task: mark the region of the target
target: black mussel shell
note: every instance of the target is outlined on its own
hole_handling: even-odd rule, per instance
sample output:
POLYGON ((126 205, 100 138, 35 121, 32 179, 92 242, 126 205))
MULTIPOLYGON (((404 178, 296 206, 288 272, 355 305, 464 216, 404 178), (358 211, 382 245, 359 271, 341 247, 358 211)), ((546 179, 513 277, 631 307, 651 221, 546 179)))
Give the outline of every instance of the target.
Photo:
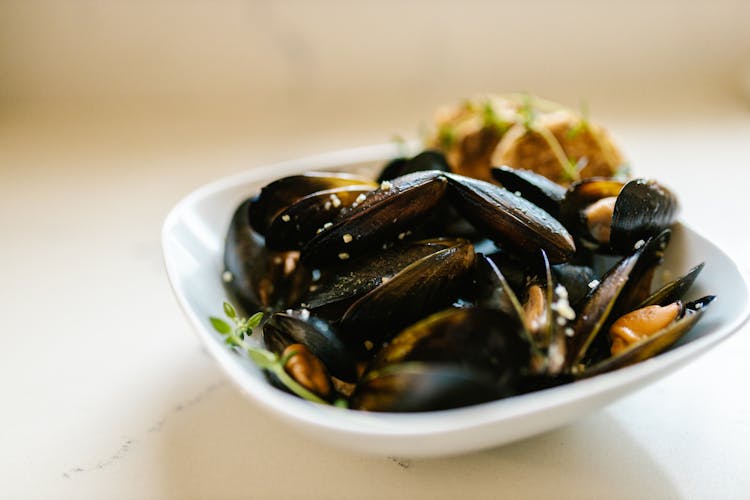
POLYGON ((438 238, 411 242, 368 254, 356 259, 346 260, 320 271, 320 278, 311 284, 309 293, 304 300, 305 307, 313 311, 333 309, 338 310, 343 304, 347 308, 353 301, 393 278, 393 276, 409 265, 431 254, 455 245, 458 240, 438 238))
POLYGON ((516 193, 538 206, 556 218, 559 216, 560 205, 565 195, 566 188, 535 172, 524 169, 516 169, 506 166, 491 168, 492 177, 509 191, 516 193))
POLYGON ((254 199, 250 209, 249 220, 254 230, 264 236, 274 218, 283 210, 299 199, 316 192, 341 187, 353 185, 362 185, 377 186, 370 180, 349 174, 339 173, 312 172, 304 174, 285 177, 277 180, 263 187, 259 195, 254 199))
POLYGON ((299 199, 281 211, 273 219, 266 231, 265 239, 266 245, 269 249, 280 250, 299 250, 319 232, 323 231, 326 224, 331 222, 339 215, 341 211, 358 204, 357 200, 362 200, 366 194, 374 189, 371 185, 360 184, 347 186, 316 192, 299 199))
POLYGON ((363 254, 406 231, 422 218, 426 217, 441 200, 446 189, 446 180, 440 172, 429 171, 411 174, 389 181, 384 181, 379 188, 368 193, 365 200, 356 207, 346 211, 333 221, 332 226, 315 235, 301 250, 303 262, 313 266, 323 266, 363 254))
POLYGON ((651 239, 632 254, 624 258, 604 275, 598 285, 590 291, 584 299, 583 304, 572 327, 574 333, 568 339, 566 366, 571 367, 576 365, 582 361, 586 355, 589 348, 600 333, 608 320, 621 294, 628 296, 627 288, 636 288, 641 281, 638 276, 639 272, 651 271, 655 257, 660 259, 668 243, 671 234, 670 230, 665 230, 657 237, 651 239))
POLYGON ((368 340, 377 345, 414 321, 451 304, 461 293, 468 283, 474 264, 475 255, 471 244, 464 240, 456 240, 454 245, 437 251, 412 263, 397 273, 389 280, 358 299, 344 313, 340 325, 344 330, 343 334, 356 338, 363 342, 368 340))
POLYGON ((584 378, 607 372, 651 358, 669 349, 691 330, 705 312, 706 308, 715 298, 714 296, 707 296, 685 305, 684 315, 660 331, 633 345, 621 352, 585 369, 580 375, 584 378))
MULTIPOLYGON (((513 289, 504 273, 494 260, 482 254, 477 254, 475 263, 474 282, 477 295, 475 301, 479 307, 498 310, 511 317, 515 316, 521 320, 522 314, 522 307, 517 298, 517 294, 513 289)), ((522 276, 522 283, 517 284, 520 291, 526 278, 522 276)))
POLYGON ((265 247, 263 240, 250 226, 248 218, 248 210, 253 200, 247 200, 238 207, 233 216, 227 234, 224 252, 224 264, 225 270, 223 277, 226 286, 246 311, 265 310, 283 308, 298 302, 309 286, 310 273, 298 263, 298 253, 286 252, 272 252, 265 247))
POLYGON ((628 182, 619 193, 613 212, 610 245, 614 252, 622 254, 630 252, 639 241, 644 241, 658 234, 673 223, 676 218, 679 209, 676 197, 666 188, 654 180, 635 179, 628 182))
POLYGON ((454 174, 446 174, 449 180, 449 196, 455 206, 462 215, 486 236, 520 254, 537 256, 540 249, 546 252, 551 262, 558 263, 569 260, 575 252, 575 245, 568 231, 555 219, 539 207, 501 187, 482 181, 454 174))
POLYGON ((389 366, 378 372, 374 372, 359 383, 350 401, 350 407, 357 410, 387 412, 414 412, 443 410, 483 403, 500 398, 501 394, 491 375, 484 372, 454 365, 445 364, 405 363, 389 366))
POLYGON ((331 375, 347 382, 355 382, 358 376, 355 353, 340 338, 335 328, 327 322, 310 314, 305 310, 290 310, 273 314, 263 327, 264 342, 267 348, 280 355, 288 345, 296 343, 305 345, 313 354, 319 358, 326 367, 331 375))
POLYGON ((527 371, 530 355, 530 344, 524 339, 522 326, 515 315, 511 316, 496 310, 476 308, 453 308, 436 313, 408 327, 392 339, 389 344, 379 351, 371 365, 371 370, 378 370, 388 365, 408 362, 447 363, 491 373, 501 395, 509 395, 519 393, 520 381, 527 371))
POLYGON ((575 308, 590 291, 590 284, 594 283, 597 276, 592 267, 585 265, 576 265, 568 263, 563 263, 551 267, 555 281, 565 287, 568 293, 568 299, 570 304, 575 308))
POLYGON ((639 304, 632 309, 638 309, 652 305, 657 305, 664 306, 682 298, 693 284, 704 267, 704 262, 691 269, 684 275, 666 284, 658 290, 653 293, 639 304))
POLYGON ((390 162, 385 166, 377 180, 378 183, 387 180, 392 180, 398 177, 416 172, 433 170, 445 172, 450 172, 450 167, 443 153, 436 150, 426 150, 411 158, 398 158, 390 162))

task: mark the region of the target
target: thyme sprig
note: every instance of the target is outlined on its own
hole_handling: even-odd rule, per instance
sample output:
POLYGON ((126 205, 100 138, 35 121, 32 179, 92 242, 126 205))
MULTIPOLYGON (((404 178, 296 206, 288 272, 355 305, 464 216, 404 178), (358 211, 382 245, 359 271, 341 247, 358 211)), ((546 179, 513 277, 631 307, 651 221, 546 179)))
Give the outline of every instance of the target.
POLYGON ((224 337, 224 342, 234 350, 239 352, 243 352, 261 369, 271 373, 292 393, 306 400, 328 405, 329 403, 304 387, 295 380, 285 371, 284 366, 292 354, 281 359, 277 354, 262 348, 252 345, 245 340, 252 335, 254 329, 261 323, 264 313, 258 312, 247 318, 243 318, 238 315, 236 310, 229 302, 223 302, 223 310, 226 316, 235 325, 233 326, 222 318, 211 316, 209 320, 213 328, 224 337))

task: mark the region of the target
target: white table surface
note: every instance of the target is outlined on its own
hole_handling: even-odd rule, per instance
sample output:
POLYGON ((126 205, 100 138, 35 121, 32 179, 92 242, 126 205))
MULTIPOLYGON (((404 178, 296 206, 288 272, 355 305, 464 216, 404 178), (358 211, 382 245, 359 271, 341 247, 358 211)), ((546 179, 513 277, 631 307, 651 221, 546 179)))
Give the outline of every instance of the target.
MULTIPOLYGON (((667 378, 574 424, 503 448, 458 457, 428 460, 360 456, 325 447, 291 432, 238 393, 199 346, 174 300, 162 266, 159 239, 161 222, 172 205, 191 190, 209 180, 260 164, 328 150, 386 141, 392 133, 413 131, 417 114, 398 110, 361 123, 352 117, 326 121, 304 116, 294 119, 162 111, 158 113, 124 105, 112 110, 9 109, 0 122, 0 356, 0 498, 136 498, 660 498, 750 498, 750 362, 750 333, 746 327, 703 358, 667 378)), ((750 112, 730 101, 717 107, 608 115, 607 126, 619 139, 637 171, 662 179, 678 192, 684 202, 683 218, 749 264, 750 164, 750 112)))

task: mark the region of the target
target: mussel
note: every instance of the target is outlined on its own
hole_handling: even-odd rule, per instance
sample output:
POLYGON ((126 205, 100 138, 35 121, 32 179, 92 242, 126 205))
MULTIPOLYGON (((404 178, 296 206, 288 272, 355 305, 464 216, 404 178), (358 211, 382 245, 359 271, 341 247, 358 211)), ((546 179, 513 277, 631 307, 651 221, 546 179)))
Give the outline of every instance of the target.
POLYGON ((265 246, 263 238, 252 228, 249 220, 250 208, 254 200, 250 199, 242 203, 236 210, 231 220, 227 235, 224 253, 224 267, 222 278, 227 287, 243 308, 249 311, 258 309, 267 310, 275 310, 296 304, 306 291, 312 274, 299 263, 299 252, 277 252, 270 250, 265 246))

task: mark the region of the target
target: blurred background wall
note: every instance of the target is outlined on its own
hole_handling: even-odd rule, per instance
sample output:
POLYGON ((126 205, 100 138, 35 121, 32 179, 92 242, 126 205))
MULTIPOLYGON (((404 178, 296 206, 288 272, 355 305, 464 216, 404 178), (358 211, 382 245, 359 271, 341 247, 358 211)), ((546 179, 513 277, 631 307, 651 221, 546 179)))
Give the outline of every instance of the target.
POLYGON ((388 103, 402 110, 426 110, 441 102, 483 91, 530 91, 577 104, 580 100, 629 102, 622 110, 633 110, 633 102, 651 106, 667 100, 687 103, 719 95, 737 97, 746 65, 750 65, 750 2, 743 0, 692 1, 688 0, 575 1, 529 0, 522 3, 498 1, 386 1, 155 0, 1 0, 0 5, 0 98, 5 106, 75 102, 89 106, 126 100, 162 105, 232 110, 275 109, 285 112, 318 110, 346 101, 350 112, 361 112, 388 103))

